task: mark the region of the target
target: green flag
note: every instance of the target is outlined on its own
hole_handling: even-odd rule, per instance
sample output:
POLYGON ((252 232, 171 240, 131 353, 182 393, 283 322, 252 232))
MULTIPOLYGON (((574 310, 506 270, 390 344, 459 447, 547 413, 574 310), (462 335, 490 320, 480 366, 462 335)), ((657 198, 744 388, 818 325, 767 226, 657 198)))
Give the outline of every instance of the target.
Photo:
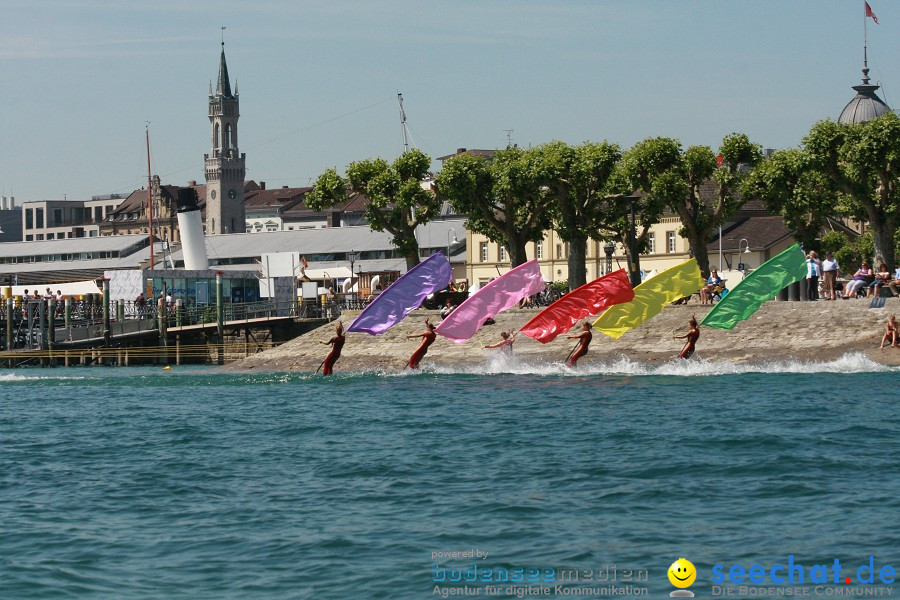
POLYGON ((704 325, 724 329, 732 329, 740 321, 748 318, 765 302, 774 298, 778 292, 788 285, 805 278, 807 274, 806 259, 798 244, 795 244, 763 264, 746 277, 719 301, 700 323, 704 325))

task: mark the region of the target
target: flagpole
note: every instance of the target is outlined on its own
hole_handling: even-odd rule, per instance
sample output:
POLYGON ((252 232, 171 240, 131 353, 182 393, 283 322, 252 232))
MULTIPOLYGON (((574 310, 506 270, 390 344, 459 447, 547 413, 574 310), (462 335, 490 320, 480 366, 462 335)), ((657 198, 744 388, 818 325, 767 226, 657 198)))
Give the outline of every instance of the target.
POLYGON ((864 66, 867 66, 867 19, 868 17, 866 8, 867 4, 866 0, 862 0, 864 1, 864 66))

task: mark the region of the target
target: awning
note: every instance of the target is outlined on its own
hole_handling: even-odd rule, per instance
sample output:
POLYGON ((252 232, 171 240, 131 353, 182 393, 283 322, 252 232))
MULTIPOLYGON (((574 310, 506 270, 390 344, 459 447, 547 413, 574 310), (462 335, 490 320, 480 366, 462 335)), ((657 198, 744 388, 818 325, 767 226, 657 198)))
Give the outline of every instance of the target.
POLYGON ((334 279, 343 279, 351 276, 351 272, 349 268, 345 267, 332 267, 334 268, 318 269, 308 269, 298 272, 298 277, 302 277, 304 273, 309 280, 316 281, 326 281, 334 279))
POLYGON ((27 288, 31 297, 36 290, 42 297, 47 294, 46 289, 49 287, 54 295, 59 291, 65 296, 81 296, 89 294, 100 294, 102 290, 99 288, 94 280, 62 283, 24 285, 12 286, 13 293, 13 297, 21 297, 27 288))

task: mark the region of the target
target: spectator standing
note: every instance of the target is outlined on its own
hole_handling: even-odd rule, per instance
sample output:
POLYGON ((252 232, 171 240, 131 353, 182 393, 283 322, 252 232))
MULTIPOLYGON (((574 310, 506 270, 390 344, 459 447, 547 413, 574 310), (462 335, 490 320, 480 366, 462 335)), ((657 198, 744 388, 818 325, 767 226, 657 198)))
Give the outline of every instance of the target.
POLYGON ((833 257, 832 252, 826 250, 825 259, 822 263, 822 269, 825 287, 825 300, 836 300, 836 295, 835 286, 836 280, 839 274, 839 265, 837 260, 833 257))
POLYGON ((807 278, 807 301, 814 301, 818 299, 818 281, 822 271, 822 265, 815 251, 810 251, 807 256, 807 278))

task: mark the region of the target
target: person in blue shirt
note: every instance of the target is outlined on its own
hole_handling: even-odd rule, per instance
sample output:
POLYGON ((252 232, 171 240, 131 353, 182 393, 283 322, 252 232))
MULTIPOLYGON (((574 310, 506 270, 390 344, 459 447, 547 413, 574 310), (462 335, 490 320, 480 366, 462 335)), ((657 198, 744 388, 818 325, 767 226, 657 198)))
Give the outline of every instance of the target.
POLYGON ((819 277, 822 273, 822 263, 818 258, 818 254, 814 251, 810 251, 807 256, 807 275, 806 279, 807 283, 807 301, 815 301, 819 299, 818 288, 819 277))
POLYGON ((712 304, 711 292, 718 286, 722 286, 723 280, 718 275, 716 268, 712 268, 711 273, 707 281, 707 285, 701 288, 700 293, 701 304, 712 304))

